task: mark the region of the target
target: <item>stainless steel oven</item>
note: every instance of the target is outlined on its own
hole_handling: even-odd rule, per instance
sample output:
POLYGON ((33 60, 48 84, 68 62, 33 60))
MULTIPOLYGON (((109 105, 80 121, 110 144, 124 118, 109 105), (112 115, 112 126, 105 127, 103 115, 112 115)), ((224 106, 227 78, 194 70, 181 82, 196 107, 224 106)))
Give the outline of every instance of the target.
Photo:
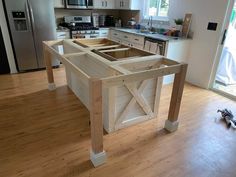
POLYGON ((93 0, 66 0, 66 8, 71 8, 82 9, 89 8, 93 8, 93 0))

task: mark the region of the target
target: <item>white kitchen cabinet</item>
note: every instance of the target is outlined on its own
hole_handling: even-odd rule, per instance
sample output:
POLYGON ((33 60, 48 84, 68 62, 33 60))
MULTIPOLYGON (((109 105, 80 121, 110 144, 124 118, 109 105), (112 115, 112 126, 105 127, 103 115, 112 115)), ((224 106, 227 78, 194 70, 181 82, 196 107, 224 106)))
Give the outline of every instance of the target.
POLYGON ((142 1, 132 0, 116 0, 115 7, 117 9, 132 10, 140 10, 140 7, 142 7, 142 1))
POLYGON ((131 47, 137 48, 143 50, 144 46, 144 38, 145 37, 136 35, 125 33, 124 32, 121 39, 121 43, 125 45, 127 45, 131 47))
POLYGON ((54 0, 54 8, 64 8, 65 7, 65 3, 64 0, 54 0))
MULTIPOLYGON (((167 58, 175 61, 184 63, 188 63, 188 57, 190 46, 190 44, 191 40, 172 40, 168 42, 167 41, 166 48, 166 56, 167 58)), ((174 79, 174 75, 169 75, 171 76, 165 76, 164 79, 163 83, 166 84, 168 84, 173 83, 174 79)))
POLYGON ((99 37, 108 37, 109 35, 109 28, 100 28, 99 31, 99 37))
POLYGON ((134 47, 139 49, 143 49, 144 45, 144 36, 142 36, 131 34, 124 32, 117 31, 115 30, 111 30, 110 37, 110 39, 116 42, 118 42, 124 45, 131 46, 129 47, 134 47))
POLYGON ((115 7, 115 0, 94 0, 94 8, 97 9, 114 9, 115 7))
POLYGON ((191 40, 173 40, 168 42, 166 48, 167 46, 166 57, 173 60, 174 60, 178 62, 182 62, 187 63, 188 61, 188 57, 190 44, 191 40))
POLYGON ((110 30, 110 36, 109 34, 110 37, 109 38, 114 41, 120 43, 122 42, 121 37, 122 39, 122 33, 115 30, 110 30))

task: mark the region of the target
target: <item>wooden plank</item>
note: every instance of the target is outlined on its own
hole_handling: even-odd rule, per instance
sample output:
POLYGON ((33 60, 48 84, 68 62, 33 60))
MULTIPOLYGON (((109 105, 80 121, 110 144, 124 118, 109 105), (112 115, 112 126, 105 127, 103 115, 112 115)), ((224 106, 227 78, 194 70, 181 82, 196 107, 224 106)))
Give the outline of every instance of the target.
POLYGON ((109 52, 113 52, 124 51, 130 50, 130 48, 120 48, 116 49, 104 50, 99 50, 99 52, 105 53, 109 52))
MULTIPOLYGON (((136 101, 135 97, 133 97, 125 108, 123 112, 121 114, 117 119, 115 124, 117 125, 115 126, 119 126, 119 124, 121 124, 123 120, 128 113, 134 105, 136 102, 136 101)), ((147 85, 148 81, 149 80, 144 80, 146 81, 143 81, 138 89, 138 92, 141 94, 147 85)))
POLYGON ((120 124, 119 123, 116 127, 116 130, 122 129, 123 128, 128 127, 132 125, 146 121, 151 119, 152 117, 149 116, 151 115, 146 115, 142 116, 139 116, 135 117, 132 119, 125 121, 120 124))
POLYGON ((53 41, 43 41, 43 44, 45 44, 49 46, 59 45, 63 45, 63 40, 61 39, 53 41))
POLYGON ((126 86, 135 99, 136 101, 144 111, 147 115, 153 116, 153 114, 152 110, 145 99, 142 95, 143 94, 139 92, 135 85, 136 84, 126 84, 126 86))
POLYGON ((52 66, 51 59, 51 54, 47 49, 45 43, 43 46, 44 58, 46 67, 47 75, 48 82, 49 84, 53 84, 54 83, 54 79, 52 66))
POLYGON ((152 55, 150 56, 145 56, 134 58, 129 60, 125 60, 113 62, 113 64, 117 65, 120 64, 120 65, 123 64, 129 64, 143 61, 156 60, 156 61, 161 60, 163 60, 163 56, 156 55, 152 55))
POLYGON ((79 56, 87 54, 86 52, 79 52, 77 53, 73 53, 67 54, 61 55, 66 58, 70 57, 79 56))
POLYGON ((186 14, 185 17, 183 24, 182 34, 184 38, 185 36, 187 39, 189 32, 192 19, 192 14, 186 14))
MULTIPOLYGON (((60 61, 61 62, 66 66, 66 69, 69 69, 76 73, 79 78, 87 85, 89 84, 88 81, 89 83, 90 76, 89 76, 83 71, 76 66, 68 59, 59 54, 55 49, 50 46, 46 45, 44 45, 47 51, 51 53, 53 55, 57 57, 60 61)), ((86 54, 82 52, 80 56, 84 54, 86 54)), ((49 69, 50 71, 50 68, 49 69)))
POLYGON ((174 122, 178 120, 178 117, 181 103, 183 92, 185 80, 187 69, 187 64, 183 64, 182 66, 181 64, 181 68, 180 72, 175 75, 174 84, 173 86, 171 100, 169 109, 168 120, 172 122, 174 122))
POLYGON ((126 83, 128 83, 145 80, 153 78, 156 78, 161 77, 167 75, 178 73, 180 72, 181 64, 173 66, 171 66, 163 68, 155 69, 147 71, 142 71, 135 73, 127 75, 123 75, 114 77, 110 77, 102 79, 105 88, 106 87, 122 85, 126 83))
POLYGON ((91 139, 92 143, 91 144, 93 153, 98 154, 102 152, 103 152, 103 125, 102 106, 102 81, 97 79, 90 79, 89 84, 89 89, 90 93, 89 98, 90 102, 90 113, 91 133, 91 139))
POLYGON ((131 74, 132 72, 124 68, 119 66, 120 65, 118 65, 111 66, 112 68, 119 72, 123 74, 131 74))
POLYGON ((120 45, 111 45, 107 46, 103 46, 97 47, 97 46, 93 48, 96 48, 98 50, 103 49, 116 48, 122 46, 120 45))
POLYGON ((158 115, 158 113, 160 102, 161 92, 163 84, 163 77, 159 77, 158 79, 157 77, 157 82, 155 94, 154 110, 155 117, 156 116, 158 115))

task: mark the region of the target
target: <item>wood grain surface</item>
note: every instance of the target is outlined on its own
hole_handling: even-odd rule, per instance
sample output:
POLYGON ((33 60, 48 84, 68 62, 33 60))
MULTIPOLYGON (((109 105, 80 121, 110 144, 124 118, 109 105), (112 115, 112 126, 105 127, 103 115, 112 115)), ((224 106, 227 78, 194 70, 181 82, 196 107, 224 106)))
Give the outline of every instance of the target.
POLYGON ((210 91, 205 90, 186 84, 180 114, 180 125, 178 131, 170 135, 162 128, 168 115, 168 108, 172 86, 164 86, 161 97, 160 109, 158 119, 151 120, 104 136, 104 148, 107 152, 108 158, 106 165, 94 169, 89 159, 90 138, 89 117, 88 111, 66 85, 64 69, 60 68, 54 71, 57 90, 52 92, 47 90, 47 77, 44 71, 11 75, 0 75, 0 177, 145 177, 232 177, 236 177, 235 164, 236 134, 232 129, 228 129, 223 122, 214 120, 219 116, 215 111, 219 108, 229 108, 236 114, 236 106, 234 101, 229 100, 210 91))

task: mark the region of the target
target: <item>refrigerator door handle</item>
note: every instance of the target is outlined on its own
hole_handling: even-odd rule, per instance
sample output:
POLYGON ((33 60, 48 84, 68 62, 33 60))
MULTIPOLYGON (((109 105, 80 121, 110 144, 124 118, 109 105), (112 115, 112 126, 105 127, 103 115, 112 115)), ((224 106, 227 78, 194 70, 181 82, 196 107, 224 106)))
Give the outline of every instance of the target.
POLYGON ((35 26, 33 12, 31 5, 29 1, 29 0, 26 1, 27 4, 29 15, 31 23, 33 34, 35 31, 35 26))
POLYGON ((27 18, 26 17, 27 21, 27 23, 28 29, 27 27, 28 31, 32 31, 32 26, 30 18, 30 14, 29 9, 27 1, 25 5, 26 14, 27 18))
MULTIPOLYGON (((34 41, 34 46, 36 52, 36 46, 37 46, 36 43, 35 39, 36 39, 35 33, 36 31, 35 27, 35 23, 34 19, 33 10, 31 5, 29 1, 29 0, 26 1, 27 5, 29 14, 30 19, 29 17, 32 29, 32 34, 34 41)), ((36 54, 37 60, 38 58, 38 56, 37 51, 36 54)), ((37 61, 38 64, 38 60, 37 61)))

